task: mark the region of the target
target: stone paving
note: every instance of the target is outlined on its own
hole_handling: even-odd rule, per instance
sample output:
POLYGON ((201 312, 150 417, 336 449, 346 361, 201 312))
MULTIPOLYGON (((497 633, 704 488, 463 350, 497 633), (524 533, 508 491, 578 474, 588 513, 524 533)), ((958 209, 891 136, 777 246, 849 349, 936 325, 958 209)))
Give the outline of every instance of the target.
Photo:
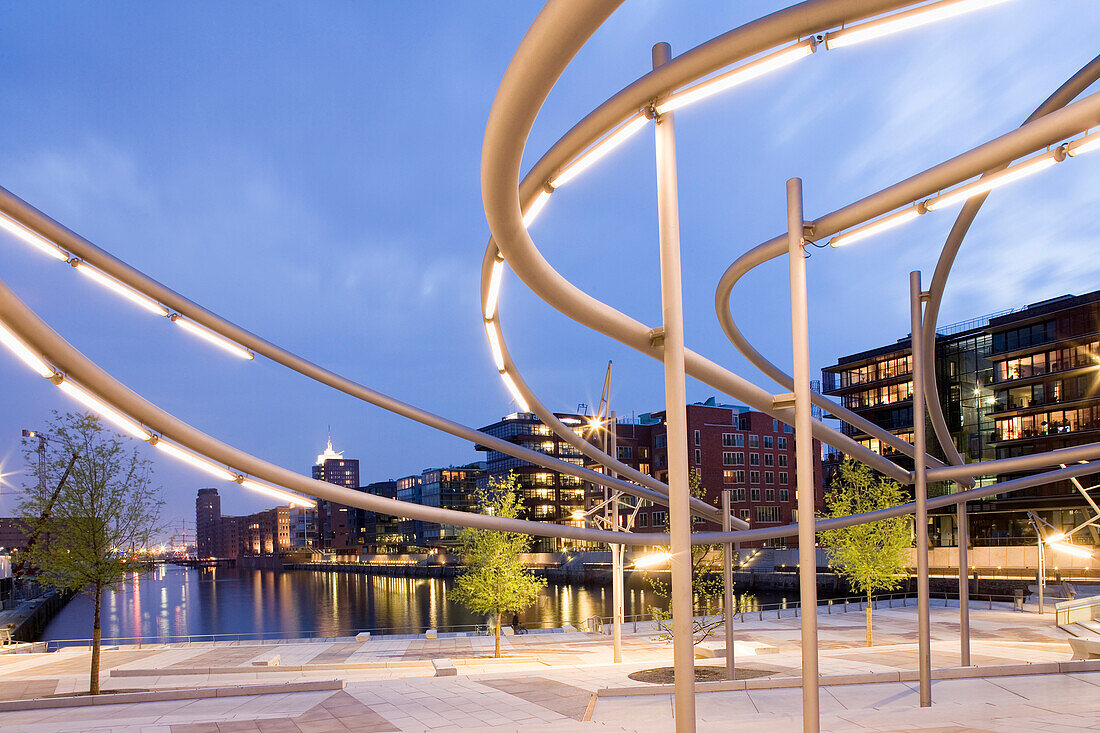
MULTIPOLYGON (((38 733, 121 730, 154 733, 219 733, 223 731, 501 731, 584 730, 661 731, 673 729, 671 695, 650 693, 621 697, 595 697, 595 691, 610 687, 648 688, 626 676, 640 669, 671 664, 670 647, 651 638, 651 629, 626 627, 622 665, 610 665, 610 640, 606 635, 577 633, 529 634, 501 639, 506 660, 492 662, 492 637, 439 638, 378 637, 362 644, 346 638, 296 643, 165 646, 104 651, 104 689, 165 689, 260 684, 340 678, 347 684, 342 692, 305 692, 0 712, 0 730, 38 733), (443 656, 455 659, 460 676, 435 678, 429 660, 443 656), (268 659, 279 653, 282 665, 308 665, 304 670, 251 667, 251 661, 268 659), (365 668, 309 669, 308 664, 401 664, 365 668), (133 670, 142 676, 110 677, 109 670, 133 670), (229 673, 208 673, 210 667, 232 669, 229 673)), ((1100 672, 1073 674, 935 681, 932 708, 918 708, 914 682, 821 687, 822 730, 844 731, 939 730, 943 731, 1100 730, 1100 672)), ((824 675, 916 668, 914 608, 876 610, 874 648, 866 648, 861 613, 820 615, 820 668, 824 675)), ((1065 634, 1053 625, 1052 617, 996 609, 972 611, 973 663, 980 665, 1065 661, 1071 657, 1065 634)), ((697 693, 698 729, 778 732, 800 729, 800 688, 697 693)), ((87 650, 69 650, 53 654, 0 655, 0 699, 26 699, 87 690, 87 650)), ((777 648, 779 653, 738 658, 738 665, 779 678, 800 675, 799 618, 747 618, 736 626, 737 639, 761 641, 777 648)), ((957 608, 933 608, 933 666, 958 666, 957 608)), ((696 664, 721 667, 723 660, 707 659, 696 664)))

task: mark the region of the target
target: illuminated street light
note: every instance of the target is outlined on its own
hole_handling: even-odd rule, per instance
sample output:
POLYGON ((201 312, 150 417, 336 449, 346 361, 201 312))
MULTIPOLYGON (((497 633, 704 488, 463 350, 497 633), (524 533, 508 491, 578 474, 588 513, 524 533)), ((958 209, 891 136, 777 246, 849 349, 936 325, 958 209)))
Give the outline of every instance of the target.
POLYGON ((641 556, 635 559, 633 563, 634 567, 640 569, 650 569, 666 565, 671 561, 672 557, 671 553, 667 551, 660 551, 641 556))
POLYGON ((1092 558, 1093 552, 1085 548, 1076 546, 1065 542, 1047 540, 1046 543, 1052 548, 1057 551, 1077 557, 1086 558, 1092 558))

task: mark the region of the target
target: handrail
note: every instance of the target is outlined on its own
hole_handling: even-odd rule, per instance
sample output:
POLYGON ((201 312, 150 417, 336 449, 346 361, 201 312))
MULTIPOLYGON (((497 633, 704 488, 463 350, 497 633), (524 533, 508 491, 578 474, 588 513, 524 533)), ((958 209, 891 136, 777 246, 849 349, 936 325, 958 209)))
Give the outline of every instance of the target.
MULTIPOLYGON (((783 611, 793 611, 796 618, 802 606, 796 601, 768 604, 759 604, 752 608, 743 608, 734 613, 734 618, 744 623, 746 614, 751 615, 756 614, 760 620, 764 620, 764 613, 776 612, 776 619, 782 618, 783 611)), ((847 613, 850 605, 856 608, 852 610, 864 611, 868 598, 864 595, 830 599, 818 599, 817 608, 827 608, 830 615, 834 608, 840 607, 840 613, 847 613)), ((889 609, 898 601, 902 602, 900 607, 906 607, 908 601, 917 599, 915 593, 899 592, 901 593, 881 594, 872 596, 872 609, 879 609, 884 601, 889 609)), ((604 629, 614 623, 614 618, 610 616, 592 616, 585 620, 582 630, 598 633, 610 633, 604 629)), ((970 594, 971 603, 980 600, 985 600, 991 610, 994 603, 1013 603, 1017 596, 1002 594, 970 594)), ((638 614, 624 617, 623 624, 633 623, 635 632, 637 622, 654 620, 653 614, 638 614)), ((942 592, 930 594, 930 599, 942 599, 946 608, 948 601, 957 600, 957 594, 942 592)), ((723 612, 712 609, 694 609, 694 615, 700 617, 721 616, 723 612)))
POLYGON ((1055 603, 1055 621, 1056 625, 1061 626, 1077 622, 1077 619, 1071 618, 1072 612, 1090 608, 1094 609, 1085 620, 1100 617, 1100 595, 1081 598, 1072 599, 1055 603))

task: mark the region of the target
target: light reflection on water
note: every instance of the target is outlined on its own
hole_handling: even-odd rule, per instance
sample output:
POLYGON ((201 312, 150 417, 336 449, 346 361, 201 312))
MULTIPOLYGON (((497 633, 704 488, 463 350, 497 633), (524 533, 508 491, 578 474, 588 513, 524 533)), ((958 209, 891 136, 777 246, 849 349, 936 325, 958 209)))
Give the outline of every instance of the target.
MULTIPOLYGON (((189 635, 255 633, 293 636, 310 632, 333 636, 364 629, 417 632, 429 627, 442 628, 483 624, 484 620, 448 598, 453 579, 403 578, 338 572, 242 570, 219 568, 196 569, 160 565, 147 575, 132 574, 116 591, 106 593, 102 608, 102 637, 150 640, 189 635)), ((593 615, 611 615, 611 587, 548 583, 536 604, 520 615, 528 626, 559 626, 565 623, 579 624, 593 615)), ((91 636, 92 600, 85 595, 76 596, 44 629, 42 640, 85 639, 91 636)), ((641 581, 628 584, 624 597, 625 615, 646 613, 651 605, 663 607, 666 603, 641 581)), ((759 600, 771 603, 782 599, 770 596, 759 600)))

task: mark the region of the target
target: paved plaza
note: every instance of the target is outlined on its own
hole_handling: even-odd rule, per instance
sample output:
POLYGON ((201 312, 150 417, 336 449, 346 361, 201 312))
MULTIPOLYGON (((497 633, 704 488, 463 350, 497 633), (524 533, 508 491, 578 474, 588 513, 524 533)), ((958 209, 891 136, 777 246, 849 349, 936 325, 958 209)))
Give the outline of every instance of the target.
MULTIPOLYGON (((611 640, 603 634, 536 633, 502 639, 506 660, 492 661, 492 637, 439 638, 383 637, 360 643, 350 639, 271 644, 234 644, 111 650, 103 652, 103 687, 112 690, 162 690, 272 684, 310 680, 343 680, 343 689, 0 712, 0 729, 7 731, 145 731, 161 733, 218 733, 222 731, 266 731, 585 730, 652 731, 673 730, 671 695, 627 677, 633 671, 671 664, 671 650, 645 629, 626 626, 623 665, 611 665, 611 640), (435 678, 431 659, 452 658, 458 675, 435 678), (278 654, 280 667, 253 666, 278 654)), ((933 708, 919 709, 915 680, 821 687, 822 729, 840 731, 898 731, 924 728, 937 731, 1100 730, 1100 670, 1069 673, 938 680, 933 684, 933 708)), ((862 613, 820 615, 822 675, 908 671, 916 668, 916 612, 911 608, 876 610, 876 646, 866 649, 862 613)), ((1071 657, 1065 634, 1054 626, 1052 617, 997 608, 972 611, 973 664, 983 667, 1026 663, 1065 662, 1071 657)), ((736 720, 739 732, 801 730, 799 687, 714 692, 701 685, 697 697, 699 730, 726 730, 736 720)), ((87 689, 88 652, 79 650, 55 653, 0 655, 0 699, 11 700, 70 694, 87 689)), ((737 659, 739 666, 761 673, 760 680, 792 680, 799 675, 798 618, 748 618, 737 626, 737 639, 765 643, 776 652, 737 659)), ((957 608, 933 608, 933 663, 936 668, 958 667, 957 608)), ((698 665, 722 667, 722 659, 700 659, 698 665)))

